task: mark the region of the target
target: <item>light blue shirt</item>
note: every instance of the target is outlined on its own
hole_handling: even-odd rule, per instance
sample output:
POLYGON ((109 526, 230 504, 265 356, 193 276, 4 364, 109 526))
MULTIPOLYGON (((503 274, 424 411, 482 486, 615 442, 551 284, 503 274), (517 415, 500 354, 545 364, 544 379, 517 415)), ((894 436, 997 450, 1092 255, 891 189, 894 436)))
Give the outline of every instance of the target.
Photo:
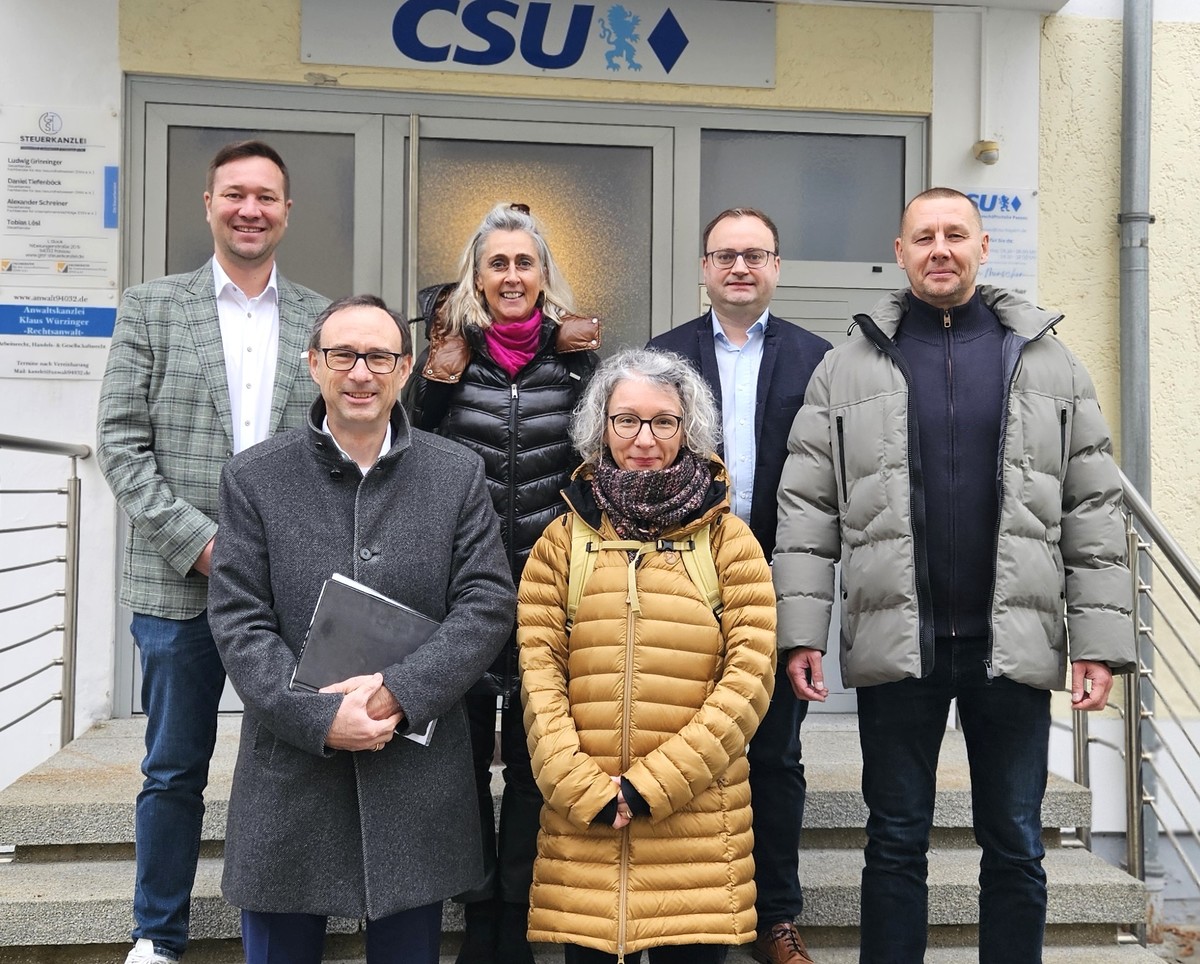
POLYGON ((723 422, 724 458, 731 482, 730 491, 731 511, 749 524, 754 487, 757 443, 755 425, 758 379, 763 354, 768 313, 766 309, 748 330, 746 344, 735 346, 726 335, 715 313, 711 313, 716 358, 720 377, 723 422))

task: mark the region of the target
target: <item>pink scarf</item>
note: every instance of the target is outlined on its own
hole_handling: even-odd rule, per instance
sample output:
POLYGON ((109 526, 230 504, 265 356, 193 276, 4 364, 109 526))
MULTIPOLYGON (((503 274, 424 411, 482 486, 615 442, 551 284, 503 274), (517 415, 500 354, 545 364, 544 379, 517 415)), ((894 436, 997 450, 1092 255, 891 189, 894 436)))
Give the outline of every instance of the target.
POLYGON ((539 347, 542 318, 541 310, 536 308, 530 318, 522 322, 512 322, 504 324, 493 324, 485 330, 484 335, 489 354, 508 374, 511 379, 531 360, 539 347))

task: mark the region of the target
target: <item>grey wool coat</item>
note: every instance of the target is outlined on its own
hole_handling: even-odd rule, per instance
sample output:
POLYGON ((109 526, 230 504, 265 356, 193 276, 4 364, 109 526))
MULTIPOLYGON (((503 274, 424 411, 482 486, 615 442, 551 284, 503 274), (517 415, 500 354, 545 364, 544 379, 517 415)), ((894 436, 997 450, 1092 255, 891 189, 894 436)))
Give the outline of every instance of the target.
MULTIPOLYGON (((124 551, 121 601, 135 612, 173 619, 191 619, 206 606, 207 580, 191 567, 216 531, 219 472, 233 452, 231 409, 211 260, 194 272, 164 277, 127 289, 122 299, 101 388, 97 432, 99 465, 129 522, 124 551)), ((277 275, 279 336, 269 429, 271 435, 302 425, 316 393, 304 356, 314 319, 329 302, 327 298, 277 275)))
MULTIPOLYGON (((857 687, 928 675, 933 669, 933 622, 923 541, 924 495, 912 455, 917 429, 908 401, 907 377, 894 359, 893 340, 907 308, 908 289, 886 296, 868 316, 856 316, 861 332, 827 354, 815 372, 791 431, 779 493, 780 519, 773 571, 778 600, 779 648, 803 646, 824 651, 832 605, 835 562, 842 561, 841 662, 843 681, 857 687)), ((1007 391, 997 463, 999 515, 992 569, 991 671, 1038 689, 1063 689, 1068 659, 1102 661, 1118 672, 1131 670, 1135 658, 1120 476, 1112 457, 1110 437, 1088 372, 1049 329, 1062 319, 1001 289, 980 286, 980 296, 1006 329, 1002 362, 1007 391)))
POLYGON ((297 912, 376 919, 446 898, 477 884, 483 873, 470 745, 461 697, 485 670, 512 631, 515 592, 479 457, 456 444, 411 428, 398 404, 392 414, 393 445, 365 477, 321 429, 326 405, 318 398, 308 425, 252 447, 231 460, 222 475, 220 495, 221 534, 215 545, 208 614, 221 657, 245 708, 228 815, 222 892, 234 906, 261 912, 297 912), (406 725, 419 730, 434 717, 439 721, 428 747, 396 737, 379 752, 330 751, 324 741, 343 696, 290 690, 288 686, 323 580, 338 571, 443 622, 432 638, 404 662, 383 669, 384 682, 406 712, 406 725))

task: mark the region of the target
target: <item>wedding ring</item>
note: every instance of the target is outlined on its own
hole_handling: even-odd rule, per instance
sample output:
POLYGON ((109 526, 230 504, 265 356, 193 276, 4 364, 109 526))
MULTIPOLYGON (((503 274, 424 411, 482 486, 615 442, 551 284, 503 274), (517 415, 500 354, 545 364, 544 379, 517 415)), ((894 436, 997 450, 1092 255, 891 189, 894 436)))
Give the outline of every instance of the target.
POLYGON ((380 751, 383 747, 385 743, 379 743, 372 748, 374 753, 380 751))

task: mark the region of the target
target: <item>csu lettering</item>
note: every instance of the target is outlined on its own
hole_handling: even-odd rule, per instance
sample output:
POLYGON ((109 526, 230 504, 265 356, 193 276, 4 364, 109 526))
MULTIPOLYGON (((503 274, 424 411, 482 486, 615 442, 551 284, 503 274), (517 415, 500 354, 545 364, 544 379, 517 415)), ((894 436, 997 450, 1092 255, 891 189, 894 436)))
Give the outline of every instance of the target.
MULTIPOLYGON (((476 66, 494 66, 509 60, 517 50, 519 6, 510 0, 471 0, 460 8, 460 0, 407 0, 398 9, 393 20, 392 31, 394 44, 406 58, 423 63, 439 63, 447 61, 476 66), (484 43, 482 49, 461 44, 430 46, 418 36, 422 20, 438 13, 453 15, 468 36, 484 43)), ((584 52, 594 9, 593 5, 580 4, 573 7, 566 33, 557 52, 546 52, 546 34, 551 8, 551 2, 533 2, 528 4, 524 23, 520 25, 519 42, 520 56, 531 66, 544 69, 561 69, 576 65, 584 52)))

